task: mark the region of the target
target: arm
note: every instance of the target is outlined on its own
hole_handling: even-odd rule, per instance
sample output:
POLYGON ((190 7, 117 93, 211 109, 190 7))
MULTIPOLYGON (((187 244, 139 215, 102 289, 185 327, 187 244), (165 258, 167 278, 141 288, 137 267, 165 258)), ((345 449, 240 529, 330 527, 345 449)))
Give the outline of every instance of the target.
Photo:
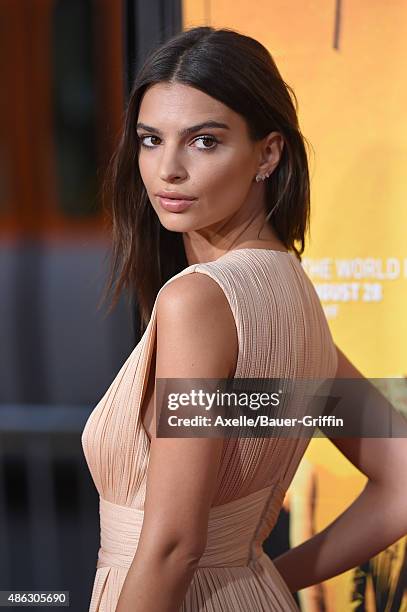
MULTIPOLYGON (((143 525, 137 550, 123 585, 115 612, 176 612, 181 605, 206 545, 209 512, 215 491, 224 438, 157 438, 154 433, 151 442, 143 525)), ((237 354, 237 333, 232 313, 223 291, 214 280, 203 274, 193 273, 174 280, 162 289, 157 299, 157 339, 156 378, 227 378, 233 370, 237 354)))
MULTIPOLYGON (((307 541, 295 547, 273 560, 292 592, 296 591, 328 579, 361 564, 389 546, 407 533, 407 437, 401 438, 332 438, 331 441, 355 467, 361 471, 368 479, 364 489, 351 505, 323 530, 307 541)), ((338 363, 337 378, 357 378, 363 376, 338 348, 338 363)))

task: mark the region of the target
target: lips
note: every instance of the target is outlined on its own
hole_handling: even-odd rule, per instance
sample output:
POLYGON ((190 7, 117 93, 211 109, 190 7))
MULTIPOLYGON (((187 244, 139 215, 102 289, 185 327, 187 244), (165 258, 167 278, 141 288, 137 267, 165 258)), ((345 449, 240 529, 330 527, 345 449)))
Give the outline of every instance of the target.
POLYGON ((179 198, 174 198, 164 197, 159 195, 158 198, 161 205, 165 210, 172 212, 181 212, 187 209, 192 205, 196 198, 192 199, 179 198))
POLYGON ((168 191, 164 190, 161 192, 157 192, 156 195, 163 198, 173 199, 180 200, 193 200, 197 198, 195 196, 191 196, 187 194, 173 190, 168 191))

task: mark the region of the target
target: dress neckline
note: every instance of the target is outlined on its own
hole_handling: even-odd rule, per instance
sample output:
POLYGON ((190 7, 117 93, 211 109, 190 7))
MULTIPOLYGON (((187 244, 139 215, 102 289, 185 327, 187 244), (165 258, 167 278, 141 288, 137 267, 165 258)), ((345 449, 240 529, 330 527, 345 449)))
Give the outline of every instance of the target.
POLYGON ((288 251, 277 250, 265 248, 249 247, 244 247, 246 248, 241 248, 233 249, 224 254, 233 253, 239 251, 263 251, 275 253, 290 254, 290 252, 288 251))
POLYGON ((275 254, 280 255, 291 258, 292 254, 288 251, 275 250, 266 248, 247 247, 243 248, 238 248, 227 251, 224 255, 220 256, 217 260, 214 260, 214 262, 219 261, 232 255, 236 253, 245 253, 247 254, 256 252, 265 253, 270 253, 274 257, 275 254))
POLYGON ((292 257, 292 252, 288 251, 275 250, 266 248, 247 247, 243 248, 238 248, 230 250, 225 253, 216 259, 208 262, 197 262, 188 266, 188 268, 193 266, 210 264, 211 263, 215 263, 220 261, 224 258, 236 253, 252 252, 257 251, 264 253, 283 254, 281 255, 292 257))

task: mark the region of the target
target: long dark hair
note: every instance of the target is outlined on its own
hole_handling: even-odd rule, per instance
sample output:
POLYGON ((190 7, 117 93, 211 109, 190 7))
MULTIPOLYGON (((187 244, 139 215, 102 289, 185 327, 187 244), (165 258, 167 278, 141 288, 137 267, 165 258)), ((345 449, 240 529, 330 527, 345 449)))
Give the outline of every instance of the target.
POLYGON ((269 51, 259 41, 227 28, 217 29, 205 26, 188 29, 176 35, 150 54, 135 79, 125 113, 123 130, 119 144, 109 164, 104 186, 104 198, 112 227, 112 251, 110 272, 104 298, 114 288, 110 311, 116 305, 123 287, 137 300, 142 330, 146 327, 159 289, 172 276, 188 265, 181 233, 169 231, 162 226, 150 202, 138 168, 139 141, 135 130, 142 96, 148 87, 158 83, 179 83, 197 88, 226 105, 246 119, 251 140, 261 140, 272 131, 278 131, 283 136, 284 146, 279 163, 265 183, 267 223, 271 223, 274 230, 289 251, 293 251, 300 261, 309 224, 310 208, 310 191, 308 161, 305 147, 308 143, 300 131, 297 115, 298 104, 294 91, 282 78, 269 51))

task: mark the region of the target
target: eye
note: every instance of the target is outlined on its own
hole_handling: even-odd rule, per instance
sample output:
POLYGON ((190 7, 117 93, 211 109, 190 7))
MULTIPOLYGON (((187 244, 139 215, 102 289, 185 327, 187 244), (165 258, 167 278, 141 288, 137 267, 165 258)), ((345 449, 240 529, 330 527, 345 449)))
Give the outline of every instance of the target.
POLYGON ((141 144, 143 146, 147 148, 154 148, 154 146, 148 145, 145 144, 144 141, 145 138, 158 138, 157 136, 151 135, 140 135, 142 136, 137 136, 139 141, 141 144))
POLYGON ((213 145, 215 146, 207 147, 197 147, 198 149, 205 150, 211 150, 215 148, 219 141, 213 136, 208 135, 204 135, 197 138, 196 138, 194 142, 199 140, 204 141, 209 141, 215 144, 213 145))
MULTIPOLYGON (((215 149, 219 141, 214 136, 210 135, 203 135, 196 138, 193 142, 201 141, 204 142, 204 141, 212 143, 212 146, 208 147, 207 146, 197 147, 197 149, 202 150, 210 150, 215 149)), ((160 138, 156 136, 152 135, 141 135, 137 137, 141 145, 146 148, 155 148, 155 144, 149 145, 143 141, 148 138, 152 139, 156 139, 160 140, 160 138)))

